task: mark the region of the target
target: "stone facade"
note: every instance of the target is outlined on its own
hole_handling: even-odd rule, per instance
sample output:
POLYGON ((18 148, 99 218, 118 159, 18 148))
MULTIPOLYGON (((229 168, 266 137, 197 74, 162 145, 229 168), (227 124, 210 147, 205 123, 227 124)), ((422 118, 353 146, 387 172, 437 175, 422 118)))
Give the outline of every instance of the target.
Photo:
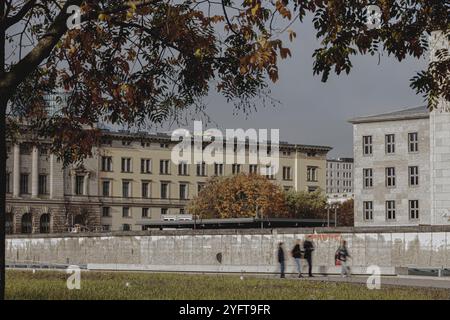
MULTIPOLYGON (((132 134, 125 132, 114 132, 104 131, 99 145, 94 148, 93 157, 86 159, 83 163, 64 168, 54 155, 50 155, 48 141, 33 141, 23 138, 13 144, 9 144, 7 166, 7 233, 50 233, 70 230, 77 226, 85 226, 89 231, 98 230, 110 231, 125 230, 139 231, 146 228, 145 221, 158 220, 192 219, 186 212, 185 207, 189 200, 196 196, 208 179, 216 175, 229 175, 239 173, 233 170, 233 165, 228 163, 223 165, 223 171, 217 173, 214 165, 205 165, 204 170, 199 170, 196 164, 188 164, 181 172, 178 165, 172 162, 172 150, 178 142, 172 141, 170 135, 160 134, 132 134), (161 161, 167 161, 167 172, 161 170, 161 161)), ((279 148, 279 170, 270 179, 285 189, 308 190, 325 189, 326 157, 331 148, 322 146, 297 145, 282 143, 279 148)), ((249 164, 241 164, 238 171, 245 173, 251 172, 249 164)))

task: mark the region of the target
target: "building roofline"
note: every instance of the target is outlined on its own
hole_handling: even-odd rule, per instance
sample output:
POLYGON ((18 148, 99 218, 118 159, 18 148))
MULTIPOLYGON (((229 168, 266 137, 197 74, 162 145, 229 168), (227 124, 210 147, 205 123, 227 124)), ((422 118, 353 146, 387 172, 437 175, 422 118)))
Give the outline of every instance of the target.
POLYGON ((427 119, 431 116, 427 107, 427 106, 421 106, 412 108, 402 109, 387 113, 366 116, 356 117, 348 120, 348 122, 352 124, 369 123, 381 122, 394 121, 411 120, 422 119, 427 119))

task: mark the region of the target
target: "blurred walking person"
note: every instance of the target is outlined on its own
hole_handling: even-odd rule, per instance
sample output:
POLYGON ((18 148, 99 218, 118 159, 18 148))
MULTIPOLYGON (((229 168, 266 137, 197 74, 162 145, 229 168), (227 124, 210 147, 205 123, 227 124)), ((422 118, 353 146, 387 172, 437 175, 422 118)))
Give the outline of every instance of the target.
POLYGON ((311 235, 308 235, 303 245, 304 251, 304 257, 306 260, 308 264, 308 271, 309 277, 313 277, 312 270, 312 252, 315 250, 311 235))
POLYGON ((350 276, 350 269, 347 262, 347 259, 351 257, 347 248, 347 242, 344 240, 342 240, 340 245, 335 255, 336 256, 336 260, 340 262, 341 266, 341 275, 342 277, 346 277, 350 276))
POLYGON ((293 258, 294 258, 297 268, 298 273, 298 277, 300 278, 304 277, 302 276, 301 267, 301 260, 302 256, 301 243, 298 239, 291 253, 293 258))
POLYGON ((283 246, 283 242, 280 242, 278 248, 278 261, 280 265, 280 276, 281 278, 285 278, 285 255, 283 246))

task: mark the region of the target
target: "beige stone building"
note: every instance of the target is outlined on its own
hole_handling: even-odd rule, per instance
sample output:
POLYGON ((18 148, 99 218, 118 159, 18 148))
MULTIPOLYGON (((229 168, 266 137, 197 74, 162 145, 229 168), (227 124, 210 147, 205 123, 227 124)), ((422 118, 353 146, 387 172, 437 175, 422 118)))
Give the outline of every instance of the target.
MULTIPOLYGON (((100 229, 106 231, 145 229, 145 221, 158 220, 188 220, 192 218, 184 209, 188 201, 197 195, 199 191, 210 177, 255 172, 259 169, 257 165, 220 163, 210 164, 184 163, 177 165, 172 160, 172 150, 178 142, 172 141, 171 136, 164 134, 131 134, 127 132, 114 132, 104 131, 100 144, 94 150, 94 156, 75 166, 64 168, 54 155, 50 154, 48 145, 43 141, 20 140, 9 146, 7 165, 7 233, 41 233, 71 230, 77 225, 86 226, 88 230, 100 229)), ((286 189, 313 191, 319 188, 326 190, 326 155, 332 148, 323 146, 313 146, 281 143, 279 147, 279 169, 277 173, 267 177, 286 189)))

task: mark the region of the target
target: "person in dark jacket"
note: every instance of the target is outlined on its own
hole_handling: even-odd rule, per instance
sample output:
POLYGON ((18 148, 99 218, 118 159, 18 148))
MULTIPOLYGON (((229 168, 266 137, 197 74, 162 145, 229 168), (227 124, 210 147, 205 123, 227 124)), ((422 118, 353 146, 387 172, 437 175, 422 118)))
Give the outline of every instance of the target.
POLYGON ((347 263, 347 259, 351 257, 347 248, 347 242, 344 240, 342 240, 341 244, 337 251, 336 252, 336 259, 340 261, 341 267, 341 276, 344 277, 350 276, 350 270, 347 263))
POLYGON ((312 252, 315 250, 314 245, 312 241, 312 237, 309 235, 308 235, 306 240, 305 240, 303 245, 304 251, 304 257, 306 260, 308 264, 308 271, 309 277, 313 277, 312 270, 312 252))
POLYGON ((301 243, 298 239, 291 253, 293 258, 294 258, 297 268, 298 273, 298 277, 301 278, 303 277, 301 271, 301 260, 302 256, 301 243))
POLYGON ((284 278, 285 278, 285 256, 284 251, 283 244, 284 243, 280 242, 278 248, 278 261, 280 265, 280 270, 281 276, 279 277, 284 278))

